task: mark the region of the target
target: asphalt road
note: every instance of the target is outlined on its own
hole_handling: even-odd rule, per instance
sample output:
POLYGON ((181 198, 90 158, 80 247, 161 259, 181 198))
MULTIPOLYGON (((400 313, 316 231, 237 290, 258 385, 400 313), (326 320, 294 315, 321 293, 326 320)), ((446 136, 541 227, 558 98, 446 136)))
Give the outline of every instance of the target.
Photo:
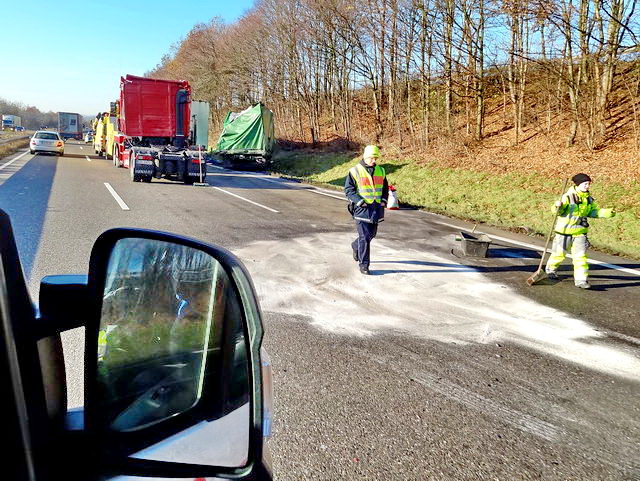
MULTIPOLYGON (((210 166, 209 187, 193 187, 169 182, 131 183, 128 172, 94 156, 89 146, 69 141, 63 158, 20 153, 0 161, 0 207, 11 214, 25 268, 35 298, 42 275, 86 272, 92 243, 102 231, 115 226, 134 226, 171 231, 221 245, 235 252, 249 268, 260 296, 267 332, 265 344, 273 359, 275 391, 275 433, 271 442, 277 480, 476 480, 640 480, 640 382, 639 263, 595 253, 594 260, 618 266, 592 265, 593 291, 576 290, 568 272, 561 283, 527 287, 524 280, 537 268, 540 240, 482 227, 494 240, 487 260, 462 257, 453 235, 470 224, 415 210, 389 211, 372 246, 372 276, 360 276, 348 245, 355 231, 340 194, 253 173, 237 173, 210 166), (125 210, 104 184, 108 183, 129 210, 125 210)), ((64 336, 71 406, 82 404, 82 330, 64 336)))

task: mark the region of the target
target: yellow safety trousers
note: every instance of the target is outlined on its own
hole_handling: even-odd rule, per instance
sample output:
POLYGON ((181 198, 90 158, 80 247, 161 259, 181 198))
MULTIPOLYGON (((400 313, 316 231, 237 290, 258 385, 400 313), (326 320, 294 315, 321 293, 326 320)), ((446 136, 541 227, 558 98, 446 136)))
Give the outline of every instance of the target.
POLYGON ((587 257, 588 241, 586 235, 575 235, 577 236, 555 234, 552 247, 551 254, 546 265, 546 272, 555 272, 566 257, 567 251, 571 251, 573 261, 574 273, 574 281, 586 281, 588 277, 589 267, 587 257))

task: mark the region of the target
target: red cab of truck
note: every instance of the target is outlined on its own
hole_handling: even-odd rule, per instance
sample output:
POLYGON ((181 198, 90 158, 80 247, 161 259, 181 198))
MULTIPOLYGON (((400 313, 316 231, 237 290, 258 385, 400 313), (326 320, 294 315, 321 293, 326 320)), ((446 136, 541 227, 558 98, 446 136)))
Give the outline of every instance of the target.
POLYGON ((119 130, 127 137, 165 138, 174 144, 175 139, 188 139, 189 134, 190 108, 190 100, 191 90, 188 81, 172 81, 147 78, 130 75, 121 78, 120 91, 120 109, 119 130))

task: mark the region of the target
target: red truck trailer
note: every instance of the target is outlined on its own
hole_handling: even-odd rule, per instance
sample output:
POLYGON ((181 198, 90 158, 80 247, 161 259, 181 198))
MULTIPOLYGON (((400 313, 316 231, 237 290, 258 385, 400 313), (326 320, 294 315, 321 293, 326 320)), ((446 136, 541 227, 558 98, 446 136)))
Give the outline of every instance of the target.
POLYGON ((200 165, 201 159, 198 151, 189 149, 188 142, 190 130, 191 106, 191 90, 188 82, 161 80, 128 75, 121 77, 120 96, 116 106, 117 130, 113 135, 113 158, 115 166, 129 168, 133 182, 141 181, 150 182, 152 178, 164 178, 191 184, 206 176, 205 165, 200 165))

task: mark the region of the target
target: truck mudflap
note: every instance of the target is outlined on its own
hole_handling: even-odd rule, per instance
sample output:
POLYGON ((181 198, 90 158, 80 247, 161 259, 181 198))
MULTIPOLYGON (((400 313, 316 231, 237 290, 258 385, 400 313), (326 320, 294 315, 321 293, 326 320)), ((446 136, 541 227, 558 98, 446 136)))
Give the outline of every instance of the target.
POLYGON ((149 177, 154 175, 155 167, 154 159, 152 155, 145 153, 139 153, 137 152, 133 154, 134 159, 133 168, 133 174, 136 176, 149 176, 149 177))
POLYGON ((202 161, 198 152, 191 151, 186 155, 187 165, 187 175, 189 179, 197 181, 200 179, 200 175, 202 175, 202 182, 206 177, 206 163, 203 159, 202 161))

